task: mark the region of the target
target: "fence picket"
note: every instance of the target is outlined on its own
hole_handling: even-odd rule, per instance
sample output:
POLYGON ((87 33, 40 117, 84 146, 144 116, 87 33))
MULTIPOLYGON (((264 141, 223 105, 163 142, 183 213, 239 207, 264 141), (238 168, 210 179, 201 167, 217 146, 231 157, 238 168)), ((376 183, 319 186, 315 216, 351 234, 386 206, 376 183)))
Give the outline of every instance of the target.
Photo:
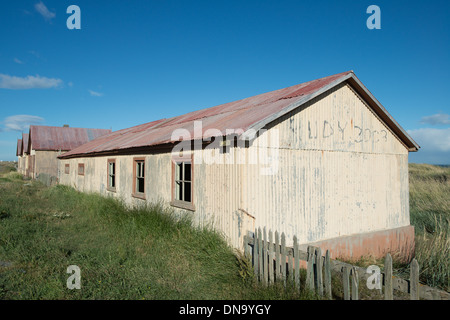
POLYGON ((266 227, 264 227, 263 236, 263 271, 264 275, 263 282, 265 285, 268 285, 268 275, 269 277, 268 268, 268 245, 267 236, 266 227))
POLYGON ((300 261, 299 254, 298 241, 296 236, 293 237, 294 247, 294 280, 297 291, 301 290, 300 289, 300 261))
POLYGON ((352 300, 358 300, 359 298, 359 291, 358 293, 359 287, 359 282, 357 270, 354 266, 351 270, 352 280, 352 287, 351 294, 352 300))
POLYGON ((284 231, 281 236, 281 272, 283 284, 286 285, 286 241, 284 231))
POLYGON ((350 300, 350 292, 349 273, 349 268, 346 266, 344 266, 342 270, 343 274, 343 286, 344 296, 344 300, 350 300))
POLYGON ((316 281, 316 290, 319 296, 323 297, 323 283, 322 264, 322 260, 321 247, 320 249, 319 247, 315 249, 315 263, 316 267, 315 269, 316 273, 315 277, 316 281))
POLYGON ((258 267, 259 273, 259 280, 262 281, 263 281, 263 254, 262 237, 262 233, 261 228, 258 228, 258 246, 259 268, 258 267))
POLYGON ((393 274, 392 259, 391 255, 388 252, 385 258, 385 263, 384 278, 385 292, 384 297, 385 295, 385 300, 393 300, 393 283, 392 278, 393 274))
POLYGON ((314 259, 315 251, 313 247, 309 246, 308 247, 308 252, 307 271, 307 275, 306 284, 308 289, 313 290, 314 290, 314 285, 315 281, 314 276, 314 259))
POLYGON ((273 235, 272 230, 269 230, 269 242, 268 246, 269 252, 269 261, 268 265, 269 279, 269 284, 273 283, 274 281, 274 267, 273 269, 274 260, 273 235))
POLYGON ((248 242, 248 238, 247 240, 248 235, 244 236, 244 256, 248 259, 250 259, 249 247, 248 242))
POLYGON ((280 275, 281 269, 281 258, 280 247, 279 234, 277 230, 275 233, 275 275, 276 281, 280 281, 281 279, 281 273, 280 275))
POLYGON ((259 251, 258 242, 259 244, 258 235, 258 231, 259 230, 255 229, 254 238, 253 257, 253 262, 255 277, 258 278, 259 270, 258 271, 259 263, 259 259, 258 255, 259 251))
POLYGON ((420 289, 419 282, 419 265, 416 259, 414 258, 411 263, 410 268, 410 299, 413 300, 419 300, 420 295, 419 294, 419 287, 420 289))
POLYGON ((330 254, 329 250, 327 250, 325 255, 324 266, 324 280, 325 290, 325 294, 328 299, 332 299, 331 279, 331 263, 330 254))
POLYGON ((293 256, 291 256, 287 254, 287 265, 288 269, 287 276, 287 280, 289 283, 293 283, 294 280, 293 275, 293 256))

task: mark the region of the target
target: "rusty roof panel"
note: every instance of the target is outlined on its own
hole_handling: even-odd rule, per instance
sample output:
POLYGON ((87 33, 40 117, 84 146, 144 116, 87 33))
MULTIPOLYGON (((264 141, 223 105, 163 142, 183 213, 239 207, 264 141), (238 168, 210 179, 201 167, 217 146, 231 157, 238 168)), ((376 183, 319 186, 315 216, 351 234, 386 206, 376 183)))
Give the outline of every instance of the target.
POLYGON ((33 150, 50 150, 54 151, 61 150, 67 151, 75 148, 104 135, 112 132, 108 129, 99 129, 79 128, 63 127, 41 126, 36 126, 32 125, 30 128, 30 137, 29 137, 33 150))
POLYGON ((176 129, 186 129, 194 140, 194 121, 201 121, 203 138, 214 136, 213 132, 204 133, 209 129, 216 129, 220 131, 221 135, 225 135, 227 129, 240 129, 244 132, 256 124, 270 122, 273 117, 282 114, 291 108, 304 103, 304 97, 313 96, 340 82, 345 81, 350 77, 355 77, 352 71, 349 71, 266 93, 209 108, 192 112, 172 118, 158 120, 126 129, 120 130, 104 136, 72 150, 59 157, 64 158, 143 147, 162 145, 168 143, 173 143, 172 134, 176 129))
POLYGON ((351 71, 335 75, 266 93, 205 109, 192 112, 172 118, 159 120, 114 132, 72 150, 60 156, 61 158, 79 155, 121 150, 149 146, 154 146, 173 142, 172 133, 177 129, 186 129, 194 138, 194 121, 202 121, 202 137, 205 138, 215 135, 210 131, 205 134, 208 129, 216 129, 225 134, 227 129, 240 129, 245 131, 253 124, 264 119, 290 105, 303 96, 311 93, 350 73, 351 71))

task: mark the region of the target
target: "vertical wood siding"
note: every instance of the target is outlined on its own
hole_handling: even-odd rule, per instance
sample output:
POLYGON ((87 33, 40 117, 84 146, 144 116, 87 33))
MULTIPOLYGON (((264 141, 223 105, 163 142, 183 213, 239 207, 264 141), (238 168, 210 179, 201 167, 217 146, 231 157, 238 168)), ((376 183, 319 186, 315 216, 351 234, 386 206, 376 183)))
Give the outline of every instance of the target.
POLYGON ((246 173, 243 177, 247 186, 243 201, 246 210, 256 216, 256 227, 268 226, 281 232, 285 232, 289 243, 295 234, 302 244, 341 236, 399 227, 409 225, 408 170, 408 152, 402 144, 347 85, 341 85, 324 96, 316 98, 300 112, 292 112, 275 123, 267 132, 257 139, 249 149, 265 148, 261 141, 276 132, 279 136, 280 145, 279 149, 267 148, 267 154, 278 152, 279 161, 278 172, 272 176, 261 175, 261 165, 248 165, 246 173))

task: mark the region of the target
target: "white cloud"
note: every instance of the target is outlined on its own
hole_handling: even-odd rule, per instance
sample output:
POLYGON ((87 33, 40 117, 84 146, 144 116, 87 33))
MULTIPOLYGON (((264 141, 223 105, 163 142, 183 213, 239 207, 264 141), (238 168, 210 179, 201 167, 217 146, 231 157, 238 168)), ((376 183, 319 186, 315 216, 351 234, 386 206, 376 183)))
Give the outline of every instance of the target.
POLYGON ((450 128, 441 129, 431 128, 420 128, 422 129, 407 130, 408 133, 421 147, 417 153, 410 153, 410 161, 415 162, 435 164, 450 164, 450 128))
POLYGON ((35 7, 36 11, 42 15, 46 20, 50 20, 54 18, 56 16, 55 13, 52 12, 48 10, 48 9, 42 1, 38 2, 40 3, 36 3, 34 7, 35 7))
POLYGON ((421 123, 433 125, 449 125, 450 123, 450 116, 447 114, 436 114, 430 116, 422 117, 421 122, 421 123))
POLYGON ((441 129, 431 128, 420 128, 422 129, 410 130, 406 131, 411 135, 414 140, 416 140, 421 147, 431 151, 437 151, 450 152, 450 128, 441 129))
POLYGON ((25 63, 17 58, 14 58, 14 62, 18 64, 23 64, 25 63))
POLYGON ((99 97, 103 96, 103 93, 97 92, 92 90, 88 90, 91 96, 94 96, 99 97))
POLYGON ((13 115, 15 116, 10 116, 6 118, 5 117, 4 123, 5 131, 15 131, 24 132, 28 130, 30 125, 36 125, 40 124, 45 121, 42 117, 30 115, 13 115))
POLYGON ((7 89, 45 89, 55 87, 59 87, 64 82, 60 79, 41 77, 39 75, 33 76, 20 77, 7 75, 3 74, 0 74, 0 88, 7 89))

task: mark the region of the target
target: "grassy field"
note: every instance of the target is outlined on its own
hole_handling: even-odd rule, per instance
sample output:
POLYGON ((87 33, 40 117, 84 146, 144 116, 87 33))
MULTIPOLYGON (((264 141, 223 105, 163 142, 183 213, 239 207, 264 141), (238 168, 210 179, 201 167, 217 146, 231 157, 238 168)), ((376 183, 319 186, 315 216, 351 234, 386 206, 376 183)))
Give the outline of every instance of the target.
POLYGON ((266 288, 255 283, 252 270, 248 268, 245 260, 239 258, 218 234, 211 230, 194 228, 188 219, 176 219, 171 211, 157 205, 128 210, 120 201, 93 194, 84 194, 64 186, 47 187, 35 181, 24 181, 18 173, 10 172, 2 176, 0 183, 0 299, 204 299, 315 299, 314 295, 306 291, 298 293, 291 289, 285 290, 279 287, 266 288), (78 265, 81 270, 81 290, 70 290, 65 286, 69 276, 66 272, 68 265, 78 265))
MULTIPOLYGON (((64 186, 47 187, 35 181, 25 180, 15 171, 13 163, 2 164, 0 170, 0 299, 245 299, 318 299, 308 291, 297 293, 291 289, 276 287, 265 288, 254 281, 253 274, 246 261, 224 242, 221 235, 211 230, 195 228, 189 220, 175 218, 170 210, 159 205, 130 209, 117 200, 93 194, 85 194, 64 186), (66 272, 68 265, 77 265, 81 268, 82 290, 68 290, 65 284, 69 276, 66 272)), ((421 270, 420 279, 422 283, 449 291, 449 262, 450 168, 411 164, 410 169, 410 189, 411 223, 416 228, 416 254, 421 270)), ((407 267, 398 264, 397 273, 408 272, 407 267)))
POLYGON ((410 208, 411 224, 415 227, 416 239, 416 257, 420 266, 420 279, 422 283, 448 291, 450 291, 450 191, 450 167, 443 167, 421 164, 410 164, 409 168, 410 188, 410 208))
POLYGON ((7 161, 9 162, 3 161, 5 162, 0 162, 0 175, 11 172, 15 172, 16 170, 17 162, 7 161))

